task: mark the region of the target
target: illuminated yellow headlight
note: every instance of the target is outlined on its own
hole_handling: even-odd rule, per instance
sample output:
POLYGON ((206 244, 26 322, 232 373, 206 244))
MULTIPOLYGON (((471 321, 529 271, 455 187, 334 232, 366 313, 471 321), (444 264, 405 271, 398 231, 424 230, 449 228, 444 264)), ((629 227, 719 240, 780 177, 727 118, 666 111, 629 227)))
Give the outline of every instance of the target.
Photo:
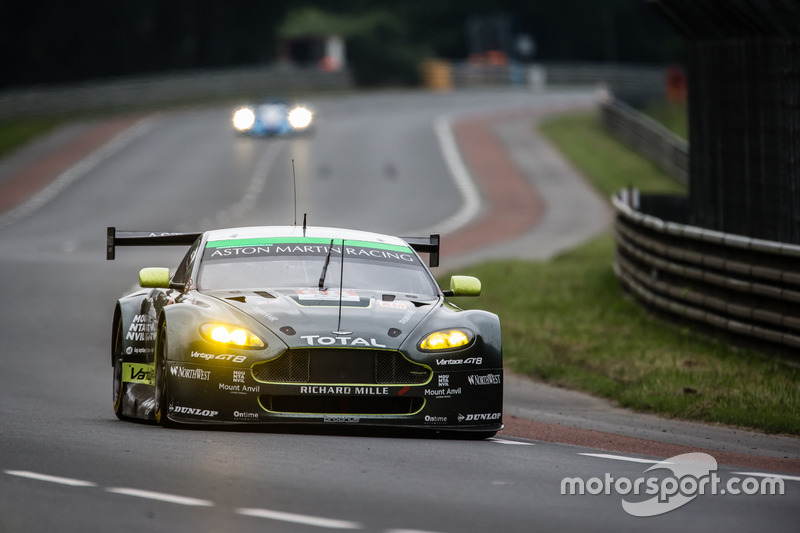
POLYGON ((452 329, 448 330, 437 331, 429 334, 420 342, 419 349, 423 351, 435 351, 450 350, 460 348, 466 346, 471 343, 474 337, 473 333, 466 329, 452 329))
POLYGON ((265 347, 265 343, 260 337, 245 329, 225 325, 208 323, 201 326, 200 330, 203 337, 214 342, 245 348, 261 348, 265 347))
POLYGON ((255 122, 255 114, 251 108, 239 108, 234 114, 232 120, 234 128, 240 131, 249 130, 255 122))
POLYGON ((288 119, 293 128, 300 129, 308 127, 312 121, 312 115, 311 111, 304 107, 296 107, 289 112, 288 119))

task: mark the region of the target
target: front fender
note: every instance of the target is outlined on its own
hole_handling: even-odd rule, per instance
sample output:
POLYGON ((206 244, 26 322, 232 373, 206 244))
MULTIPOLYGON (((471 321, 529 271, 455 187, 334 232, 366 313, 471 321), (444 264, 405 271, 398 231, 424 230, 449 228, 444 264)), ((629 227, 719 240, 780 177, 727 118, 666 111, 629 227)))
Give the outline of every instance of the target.
POLYGON ((226 366, 249 366, 258 361, 275 358, 287 349, 287 345, 261 324, 247 315, 230 307, 219 306, 211 308, 207 305, 194 302, 172 304, 164 308, 159 319, 159 329, 164 326, 167 340, 166 355, 168 361, 201 364, 211 363, 226 366), (261 349, 251 348, 243 348, 232 345, 216 343, 203 337, 200 332, 200 325, 211 322, 221 323, 245 328, 261 337, 267 346, 261 349))
POLYGON ((466 359, 479 357, 482 361, 481 366, 485 368, 502 368, 502 337, 499 317, 492 313, 480 310, 460 311, 430 313, 429 318, 418 326, 413 334, 401 346, 401 350, 409 354, 414 354, 413 358, 429 364, 434 368, 438 366, 435 361, 443 358, 452 359, 466 359), (461 327, 468 328, 474 332, 476 337, 473 343, 463 349, 439 353, 435 352, 422 352, 418 350, 418 343, 427 335, 435 331, 461 327))
POLYGON ((157 320, 157 309, 153 306, 145 293, 139 293, 118 300, 115 310, 112 324, 111 357, 112 367, 115 363, 115 357, 121 356, 124 362, 129 362, 146 364, 152 362, 155 344, 155 339, 157 320), (115 351, 119 347, 119 354, 115 351))

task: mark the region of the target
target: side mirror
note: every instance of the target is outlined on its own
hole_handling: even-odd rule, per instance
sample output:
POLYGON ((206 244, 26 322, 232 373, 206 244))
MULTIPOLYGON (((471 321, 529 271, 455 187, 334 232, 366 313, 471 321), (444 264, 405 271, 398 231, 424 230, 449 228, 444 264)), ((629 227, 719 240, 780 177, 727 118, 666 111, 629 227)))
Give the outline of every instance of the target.
POLYGON ((139 283, 142 288, 170 288, 170 276, 168 268, 160 267, 148 267, 140 270, 139 275, 139 283))
POLYGON ((446 296, 452 296, 456 297, 465 296, 480 296, 482 286, 479 279, 471 276, 465 276, 455 275, 451 277, 450 284, 450 291, 446 291, 446 296))

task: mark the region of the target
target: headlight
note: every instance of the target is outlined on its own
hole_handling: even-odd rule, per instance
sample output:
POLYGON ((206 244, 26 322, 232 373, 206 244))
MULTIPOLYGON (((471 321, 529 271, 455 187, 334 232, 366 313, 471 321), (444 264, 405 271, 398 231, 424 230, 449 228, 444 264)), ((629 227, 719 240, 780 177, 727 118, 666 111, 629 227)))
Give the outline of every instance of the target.
POLYGON ((240 108, 234 114, 232 120, 234 128, 240 131, 249 130, 253 125, 255 121, 255 114, 251 108, 240 108))
POLYGON ((420 343, 417 347, 422 351, 443 351, 457 349, 469 345, 474 338, 474 334, 468 329, 450 329, 433 332, 427 335, 420 343))
POLYGON ((311 111, 304 107, 296 107, 289 112, 288 119, 292 127, 298 129, 302 129, 308 127, 312 121, 312 115, 311 111))
POLYGON ((205 323, 200 328, 201 335, 207 340, 222 344, 231 345, 243 348, 264 348, 266 345, 261 338, 246 329, 225 325, 213 323, 205 323))

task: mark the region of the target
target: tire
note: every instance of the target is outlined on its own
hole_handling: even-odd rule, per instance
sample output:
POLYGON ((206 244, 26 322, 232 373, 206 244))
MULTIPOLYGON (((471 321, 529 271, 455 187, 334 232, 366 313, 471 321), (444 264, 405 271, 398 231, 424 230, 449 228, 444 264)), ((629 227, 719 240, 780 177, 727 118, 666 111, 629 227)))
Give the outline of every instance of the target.
POLYGON ((116 323, 115 328, 116 332, 114 345, 112 354, 113 360, 113 368, 112 395, 114 412, 117 418, 121 420, 126 420, 130 418, 123 414, 123 398, 125 387, 123 382, 122 357, 121 349, 122 343, 121 320, 116 323))
POLYGON ((170 427, 174 425, 168 418, 169 400, 169 377, 167 372, 166 363, 167 345, 166 326, 163 322, 159 329, 155 352, 155 401, 154 410, 155 422, 163 427, 170 427))

